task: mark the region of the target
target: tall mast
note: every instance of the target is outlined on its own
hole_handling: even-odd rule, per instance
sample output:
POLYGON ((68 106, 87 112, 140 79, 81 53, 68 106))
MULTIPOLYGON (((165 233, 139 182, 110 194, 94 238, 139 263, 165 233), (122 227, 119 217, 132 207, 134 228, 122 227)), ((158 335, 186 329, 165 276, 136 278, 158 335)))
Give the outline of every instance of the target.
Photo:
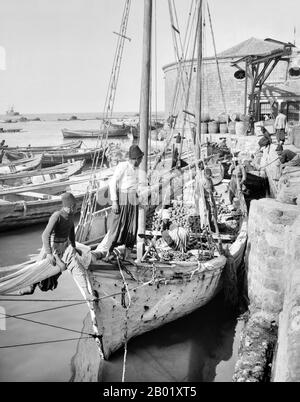
MULTIPOLYGON (((152 0, 144 0, 144 20, 143 43, 142 73, 140 99, 140 134, 139 145, 144 154, 142 162, 140 166, 143 176, 143 180, 146 180, 147 174, 148 139, 149 123, 150 95, 150 85, 151 63, 151 44, 152 22, 152 0)), ((137 259, 140 260, 144 253, 144 238, 139 236, 139 234, 145 234, 146 216, 146 210, 140 206, 139 209, 138 230, 137 247, 137 259)))
POLYGON ((197 34, 197 65, 196 88, 196 98, 195 103, 196 111, 195 115, 196 115, 196 158, 200 160, 201 152, 201 122, 202 92, 202 79, 201 81, 202 75, 202 6, 203 0, 199 0, 198 11, 197 34))

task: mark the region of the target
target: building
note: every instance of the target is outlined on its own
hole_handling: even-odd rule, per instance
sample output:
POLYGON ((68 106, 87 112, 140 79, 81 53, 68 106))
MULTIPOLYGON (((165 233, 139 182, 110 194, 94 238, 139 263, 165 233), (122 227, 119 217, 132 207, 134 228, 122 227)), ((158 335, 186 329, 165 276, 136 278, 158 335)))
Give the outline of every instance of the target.
MULTIPOLYGON (((276 57, 286 44, 269 39, 264 40, 251 38, 219 54, 218 61, 223 91, 221 88, 215 56, 203 59, 202 109, 204 115, 209 115, 210 119, 217 119, 218 116, 226 111, 229 115, 248 112, 249 104, 249 94, 251 94, 251 80, 245 78, 243 71, 246 59, 259 57, 263 60, 266 57, 274 56, 275 66, 260 89, 260 95, 257 107, 258 113, 255 120, 261 120, 265 117, 275 117, 280 107, 287 113, 288 121, 294 121, 299 122, 300 96, 300 50, 289 43, 288 52, 277 61, 276 57), (234 66, 237 60, 241 61, 234 66)), ((172 63, 163 67, 165 78, 165 112, 166 118, 174 112, 174 97, 178 73, 178 63, 172 63)), ((188 111, 195 114, 196 61, 189 60, 182 63, 183 69, 188 74, 192 68, 192 75, 188 111)), ((183 102, 182 90, 180 88, 176 112, 187 109, 183 102)))

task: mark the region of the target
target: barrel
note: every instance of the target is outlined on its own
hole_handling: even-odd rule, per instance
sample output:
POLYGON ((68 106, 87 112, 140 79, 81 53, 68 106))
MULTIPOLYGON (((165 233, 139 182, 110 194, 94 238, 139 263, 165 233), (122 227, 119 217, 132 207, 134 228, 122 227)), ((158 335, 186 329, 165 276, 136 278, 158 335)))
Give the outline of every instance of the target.
POLYGON ((226 122, 220 122, 219 127, 220 134, 221 133, 223 134, 228 133, 228 126, 226 122))
POLYGON ((208 133, 213 134, 215 134, 219 132, 219 123, 215 121, 213 121, 208 123, 208 133))
POLYGON ((237 121, 235 127, 236 135, 240 136, 244 136, 248 134, 247 133, 248 123, 243 121, 237 121))
POLYGON ((201 133, 203 134, 207 134, 208 132, 208 123, 204 122, 201 122, 201 133))
POLYGON ((228 130, 229 134, 236 134, 235 128, 235 124, 237 124, 233 121, 230 121, 228 124, 228 130))

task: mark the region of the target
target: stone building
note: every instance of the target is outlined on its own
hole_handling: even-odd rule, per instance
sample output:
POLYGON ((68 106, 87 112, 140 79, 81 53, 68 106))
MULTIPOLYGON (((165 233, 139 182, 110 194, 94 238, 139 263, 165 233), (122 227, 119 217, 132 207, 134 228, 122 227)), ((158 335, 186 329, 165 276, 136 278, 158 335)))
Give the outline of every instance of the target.
MULTIPOLYGON (((215 119, 226 110, 229 115, 236 113, 244 113, 246 103, 248 109, 249 98, 245 96, 245 78, 237 79, 233 76, 238 68, 231 66, 233 62, 245 56, 271 54, 280 48, 279 42, 251 38, 219 54, 218 59, 223 90, 221 90, 216 61, 214 57, 203 58, 202 109, 204 114, 208 114, 211 119, 215 119)), ((290 55, 279 61, 263 85, 260 100, 260 120, 266 115, 276 115, 279 108, 283 107, 288 117, 288 121, 300 121, 300 49, 293 47, 290 55)), ((165 78, 165 114, 167 118, 173 112, 174 94, 178 73, 178 63, 172 63, 163 67, 165 78)), ((183 63, 184 72, 189 73, 192 66, 192 77, 190 91, 190 100, 188 108, 188 112, 195 113, 196 61, 189 60, 183 63)), ((176 112, 184 110, 182 95, 180 95, 176 112)), ((247 94, 251 91, 248 79, 247 94)))

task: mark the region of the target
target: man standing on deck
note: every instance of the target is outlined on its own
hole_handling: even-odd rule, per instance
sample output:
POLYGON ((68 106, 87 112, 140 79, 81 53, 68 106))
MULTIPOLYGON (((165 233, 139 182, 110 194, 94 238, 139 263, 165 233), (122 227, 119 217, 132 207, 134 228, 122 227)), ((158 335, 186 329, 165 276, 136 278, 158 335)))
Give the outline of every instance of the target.
POLYGON ((95 251, 96 257, 102 258, 110 252, 117 246, 124 245, 128 248, 132 249, 136 240, 138 224, 138 206, 139 202, 138 195, 139 177, 140 171, 139 167, 142 161, 144 154, 137 145, 132 145, 129 149, 128 161, 120 162, 116 168, 110 183, 110 195, 112 203, 112 212, 108 219, 108 231, 106 235, 95 251))
POLYGON ((278 144, 284 144, 285 140, 285 136, 287 119, 285 114, 281 111, 280 111, 278 115, 276 117, 274 125, 274 129, 276 130, 276 136, 278 144))

